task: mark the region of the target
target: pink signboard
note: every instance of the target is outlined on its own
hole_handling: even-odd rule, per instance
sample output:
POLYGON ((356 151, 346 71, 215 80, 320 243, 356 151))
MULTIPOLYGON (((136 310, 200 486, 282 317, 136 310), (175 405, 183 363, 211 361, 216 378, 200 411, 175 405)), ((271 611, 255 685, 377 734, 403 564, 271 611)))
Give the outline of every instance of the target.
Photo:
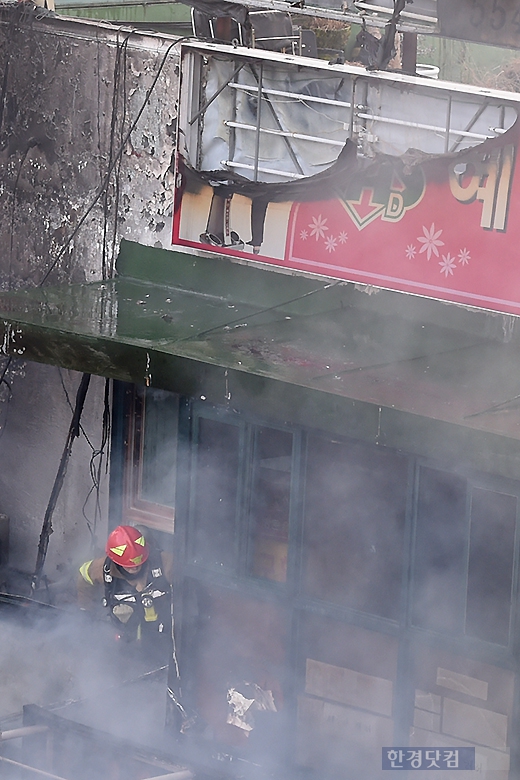
POLYGON ((295 197, 279 195, 272 198, 263 191, 260 206, 254 194, 234 191, 208 180, 193 186, 181 175, 176 200, 173 243, 255 260, 271 265, 513 314, 520 314, 520 172, 515 172, 519 131, 516 124, 509 131, 466 152, 427 159, 417 164, 386 156, 366 165, 342 170, 326 198, 321 187, 319 199, 302 198, 302 181, 295 197))

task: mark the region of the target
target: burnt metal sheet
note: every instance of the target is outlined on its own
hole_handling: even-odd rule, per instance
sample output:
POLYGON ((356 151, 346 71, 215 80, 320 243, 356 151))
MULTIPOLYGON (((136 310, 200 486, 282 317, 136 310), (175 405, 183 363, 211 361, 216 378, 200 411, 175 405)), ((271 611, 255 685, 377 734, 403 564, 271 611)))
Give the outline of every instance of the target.
POLYGON ((520 0, 438 0, 438 18, 441 36, 520 49, 520 0))

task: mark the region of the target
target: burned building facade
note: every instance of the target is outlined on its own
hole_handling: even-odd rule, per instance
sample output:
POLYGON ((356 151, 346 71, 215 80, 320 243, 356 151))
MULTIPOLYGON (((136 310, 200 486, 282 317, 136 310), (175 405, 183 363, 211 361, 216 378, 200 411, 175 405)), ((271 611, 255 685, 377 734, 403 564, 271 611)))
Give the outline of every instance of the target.
MULTIPOLYGON (((403 746, 428 761, 443 760, 454 748, 475 747, 477 769, 486 779, 515 778, 519 771, 518 590, 520 477, 518 395, 517 173, 517 96, 304 57, 300 53, 175 39, 64 19, 23 17, 9 9, 2 20, 4 71, 2 122, 4 281, 0 304, 8 371, 23 360, 27 377, 14 377, 2 462, 28 447, 24 404, 14 405, 24 383, 56 382, 53 366, 111 379, 110 493, 98 534, 122 522, 147 526, 175 551, 174 612, 183 701, 198 723, 179 738, 171 722, 172 745, 242 776, 379 777, 383 747, 403 746)), ((1 509, 11 516, 16 563, 29 571, 40 523, 27 523, 6 465, 1 509)), ((75 560, 86 548, 84 528, 49 542, 50 561, 75 560)), ((42 427, 55 404, 51 384, 37 404, 42 427)), ((102 425, 102 379, 91 423, 102 425)), ((67 529, 72 510, 59 506, 57 522, 67 529)), ((88 468, 89 453, 77 459, 75 469, 88 468)), ((73 471, 64 490, 78 493, 73 471)), ((45 506, 44 484, 33 500, 45 506)))

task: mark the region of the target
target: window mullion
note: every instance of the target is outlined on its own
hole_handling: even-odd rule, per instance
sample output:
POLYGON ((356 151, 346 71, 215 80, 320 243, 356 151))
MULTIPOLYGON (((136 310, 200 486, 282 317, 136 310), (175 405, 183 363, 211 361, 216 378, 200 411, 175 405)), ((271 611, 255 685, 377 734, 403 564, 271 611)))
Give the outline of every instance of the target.
POLYGON ((236 559, 238 563, 237 570, 240 576, 246 576, 249 566, 249 561, 251 553, 250 548, 251 518, 251 500, 254 470, 253 466, 255 443, 254 429, 251 424, 246 423, 241 425, 241 430, 239 448, 239 469, 237 498, 236 537, 236 559))

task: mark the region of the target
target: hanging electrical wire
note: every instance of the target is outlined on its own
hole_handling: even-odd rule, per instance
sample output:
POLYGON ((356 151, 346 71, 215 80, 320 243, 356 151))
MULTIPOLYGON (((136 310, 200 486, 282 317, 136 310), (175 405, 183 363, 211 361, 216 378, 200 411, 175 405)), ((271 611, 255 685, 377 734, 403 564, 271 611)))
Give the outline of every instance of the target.
POLYGON ((44 517, 39 542, 36 563, 31 585, 33 592, 37 589, 41 579, 49 542, 49 537, 53 533, 52 520, 54 510, 65 478, 74 440, 80 436, 80 422, 90 381, 90 374, 83 374, 77 391, 74 409, 65 445, 44 517))
POLYGON ((91 538, 91 547, 93 551, 96 547, 96 527, 102 516, 101 503, 101 490, 103 463, 105 463, 105 471, 108 472, 109 453, 106 449, 110 439, 111 422, 110 405, 110 380, 105 378, 104 405, 102 421, 102 432, 100 445, 98 449, 93 448, 89 464, 89 471, 92 483, 82 507, 82 514, 86 522, 91 538), (95 495, 94 512, 94 518, 92 522, 85 511, 89 500, 93 493, 95 495))
MULTIPOLYGON (((181 43, 185 40, 191 40, 190 35, 177 39, 169 45, 164 53, 156 73, 150 86, 147 91, 142 104, 128 131, 124 134, 121 142, 114 155, 105 175, 90 204, 84 213, 52 262, 44 274, 38 285, 39 287, 43 286, 51 273, 61 260, 68 249, 71 243, 104 193, 113 171, 141 117, 150 100, 152 94, 158 81, 169 55, 173 48, 181 43)), ((138 32, 132 30, 132 34, 138 32)))
MULTIPOLYGON (((110 380, 105 378, 104 403, 102 426, 101 441, 98 449, 94 446, 83 425, 79 422, 79 428, 91 451, 89 463, 89 472, 92 484, 88 491, 82 506, 82 515, 85 520, 90 536, 92 549, 96 548, 96 528, 101 516, 101 501, 100 496, 103 465, 104 461, 106 473, 108 473, 108 464, 109 454, 106 449, 110 439, 111 422, 110 407, 110 380), (87 505, 93 493, 95 493, 95 501, 94 520, 90 519, 86 511, 87 505)), ((58 367, 58 371, 62 388, 68 405, 71 411, 75 412, 63 378, 62 369, 58 367)))
MULTIPOLYGON (((115 171, 114 199, 113 210, 114 214, 113 219, 113 228, 111 252, 111 264, 109 276, 112 277, 115 271, 115 264, 118 230, 118 222, 120 194, 121 170, 123 157, 120 154, 115 171)), ((123 75, 122 88, 122 115, 120 123, 120 136, 119 140, 120 146, 123 142, 127 115, 127 70, 128 40, 126 38, 123 55, 123 64, 122 71, 123 75)))
POLYGON ((117 235, 117 225, 119 205, 120 180, 122 155, 119 156, 116 166, 112 165, 114 157, 114 150, 116 135, 121 75, 123 71, 123 94, 122 98, 123 110, 123 117, 121 123, 120 143, 121 143, 126 115, 126 75, 128 42, 132 34, 128 32, 121 44, 117 31, 117 49, 114 64, 112 100, 112 110, 110 128, 110 135, 108 159, 108 168, 111 173, 104 192, 103 201, 103 227, 102 250, 102 278, 106 279, 112 276, 117 235), (113 206, 114 222, 111 251, 109 262, 108 242, 110 202, 110 182, 115 171, 113 187, 114 191, 114 201, 113 206), (123 59, 123 66, 120 65, 123 59))

